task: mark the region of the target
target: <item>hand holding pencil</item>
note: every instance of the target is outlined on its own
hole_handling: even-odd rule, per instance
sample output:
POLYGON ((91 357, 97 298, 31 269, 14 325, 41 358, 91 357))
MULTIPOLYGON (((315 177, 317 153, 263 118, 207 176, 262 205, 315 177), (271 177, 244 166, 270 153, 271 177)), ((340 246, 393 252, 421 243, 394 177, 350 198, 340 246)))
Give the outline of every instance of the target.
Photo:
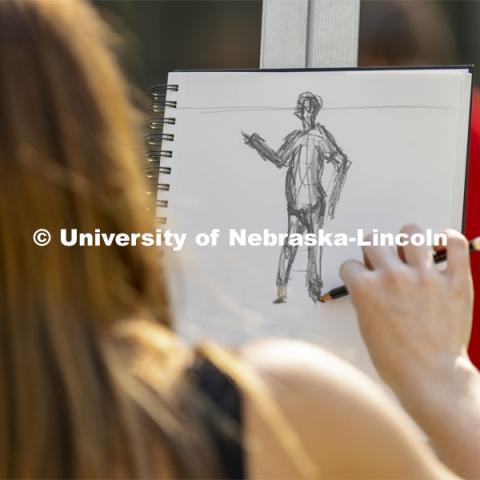
MULTIPOLYGON (((353 259, 342 264, 340 273, 355 308, 361 333, 375 367, 382 378, 392 389, 404 407, 427 434, 439 456, 463 478, 477 478, 478 461, 476 449, 455 449, 458 444, 478 444, 480 419, 480 375, 469 359, 467 351, 472 323, 473 289, 470 267, 470 251, 478 251, 480 240, 468 242, 462 234, 447 229, 447 251, 434 257, 437 261, 448 256, 446 268, 441 270, 437 268, 430 248, 408 245, 395 251, 387 247, 363 247, 365 264, 353 259)), ((416 233, 423 233, 417 226, 409 225, 401 230, 410 237, 416 233)))
MULTIPOLYGON (((347 296, 349 293, 347 287, 344 285, 334 288, 320 297, 319 299, 321 303, 326 303, 326 302, 347 296)), ((433 256, 433 263, 438 264, 447 260, 447 249, 443 247, 435 252, 433 256)), ((470 252, 480 252, 480 237, 476 237, 468 242, 470 252)))
MULTIPOLYGON (((430 248, 409 245, 400 249, 397 254, 389 247, 364 246, 365 264, 356 260, 349 260, 342 265, 340 274, 350 295, 357 314, 359 326, 373 362, 382 378, 387 381, 407 405, 415 404, 417 392, 414 387, 422 388, 422 383, 434 378, 446 377, 445 371, 454 371, 459 363, 469 363, 466 351, 470 333, 472 319, 473 291, 469 260, 469 243, 459 232, 446 230, 447 240, 448 263, 445 270, 441 271, 435 267, 430 248)), ((401 230, 410 236, 421 231, 417 226, 406 226, 401 230)))

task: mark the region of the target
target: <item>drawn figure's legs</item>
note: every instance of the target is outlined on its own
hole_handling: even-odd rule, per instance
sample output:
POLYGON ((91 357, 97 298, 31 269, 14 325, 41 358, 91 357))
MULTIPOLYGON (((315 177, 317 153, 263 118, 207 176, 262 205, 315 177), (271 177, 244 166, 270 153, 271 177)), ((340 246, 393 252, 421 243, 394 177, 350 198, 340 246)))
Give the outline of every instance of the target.
MULTIPOLYGON (((323 248, 319 245, 316 245, 308 247, 308 254, 306 280, 306 284, 310 298, 315 302, 317 302, 321 294, 321 290, 323 286, 322 275, 322 258, 323 248)), ((318 206, 318 207, 306 213, 305 216, 307 232, 310 233, 318 234, 318 230, 322 228, 324 224, 326 204, 323 198, 318 206)))
POLYGON ((273 303, 283 303, 286 301, 287 291, 287 286, 289 279, 290 273, 298 247, 296 246, 289 245, 290 235, 295 233, 298 234, 303 234, 306 228, 304 224, 304 219, 294 214, 290 213, 288 215, 288 236, 282 248, 279 259, 276 284, 277 286, 277 296, 273 303))

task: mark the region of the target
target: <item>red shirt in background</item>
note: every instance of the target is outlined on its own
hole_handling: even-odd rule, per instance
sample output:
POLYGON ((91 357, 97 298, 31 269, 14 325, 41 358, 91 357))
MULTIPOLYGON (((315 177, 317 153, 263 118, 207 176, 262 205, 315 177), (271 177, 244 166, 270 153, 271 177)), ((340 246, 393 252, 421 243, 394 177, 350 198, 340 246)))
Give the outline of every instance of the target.
MULTIPOLYGON (((472 110, 470 140, 470 150, 467 189, 467 204, 465 234, 470 239, 480 235, 480 91, 474 88, 472 99, 472 110)), ((474 296, 474 317, 472 334, 469 349, 469 353, 472 360, 475 365, 480 369, 480 254, 471 255, 471 262, 475 293, 474 296)))

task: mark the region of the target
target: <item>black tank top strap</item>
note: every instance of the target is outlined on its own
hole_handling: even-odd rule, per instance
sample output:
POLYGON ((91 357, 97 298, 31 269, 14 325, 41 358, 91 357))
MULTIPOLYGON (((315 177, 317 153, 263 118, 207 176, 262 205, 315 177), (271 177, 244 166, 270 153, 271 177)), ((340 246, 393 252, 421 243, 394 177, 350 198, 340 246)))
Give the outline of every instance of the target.
POLYGON ((242 434, 242 398, 237 386, 231 379, 210 361, 198 355, 190 368, 186 372, 189 383, 200 395, 200 399, 204 399, 204 408, 200 409, 201 422, 209 434, 220 460, 225 478, 232 479, 245 479, 245 464, 242 434))

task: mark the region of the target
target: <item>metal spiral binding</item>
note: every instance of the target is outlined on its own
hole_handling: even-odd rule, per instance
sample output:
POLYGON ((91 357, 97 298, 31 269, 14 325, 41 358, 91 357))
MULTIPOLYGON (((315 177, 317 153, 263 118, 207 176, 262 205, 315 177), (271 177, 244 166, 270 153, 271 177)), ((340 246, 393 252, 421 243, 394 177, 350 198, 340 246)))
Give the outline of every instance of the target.
MULTIPOLYGON (((175 125, 176 121, 175 117, 165 117, 165 108, 177 108, 177 101, 167 100, 167 93, 170 91, 178 91, 178 85, 166 84, 152 86, 148 91, 150 99, 150 109, 156 116, 148 119, 146 122, 147 131, 150 131, 145 136, 145 142, 147 147, 145 172, 148 183, 148 189, 147 194, 152 200, 153 208, 164 208, 168 207, 168 200, 157 200, 157 190, 169 191, 170 184, 159 181, 159 176, 167 175, 171 174, 171 167, 162 166, 162 158, 172 158, 173 154, 172 150, 162 149, 166 142, 174 142, 174 134, 162 132, 165 125, 175 125)), ((157 217, 158 224, 166 224, 166 217, 157 217)))

